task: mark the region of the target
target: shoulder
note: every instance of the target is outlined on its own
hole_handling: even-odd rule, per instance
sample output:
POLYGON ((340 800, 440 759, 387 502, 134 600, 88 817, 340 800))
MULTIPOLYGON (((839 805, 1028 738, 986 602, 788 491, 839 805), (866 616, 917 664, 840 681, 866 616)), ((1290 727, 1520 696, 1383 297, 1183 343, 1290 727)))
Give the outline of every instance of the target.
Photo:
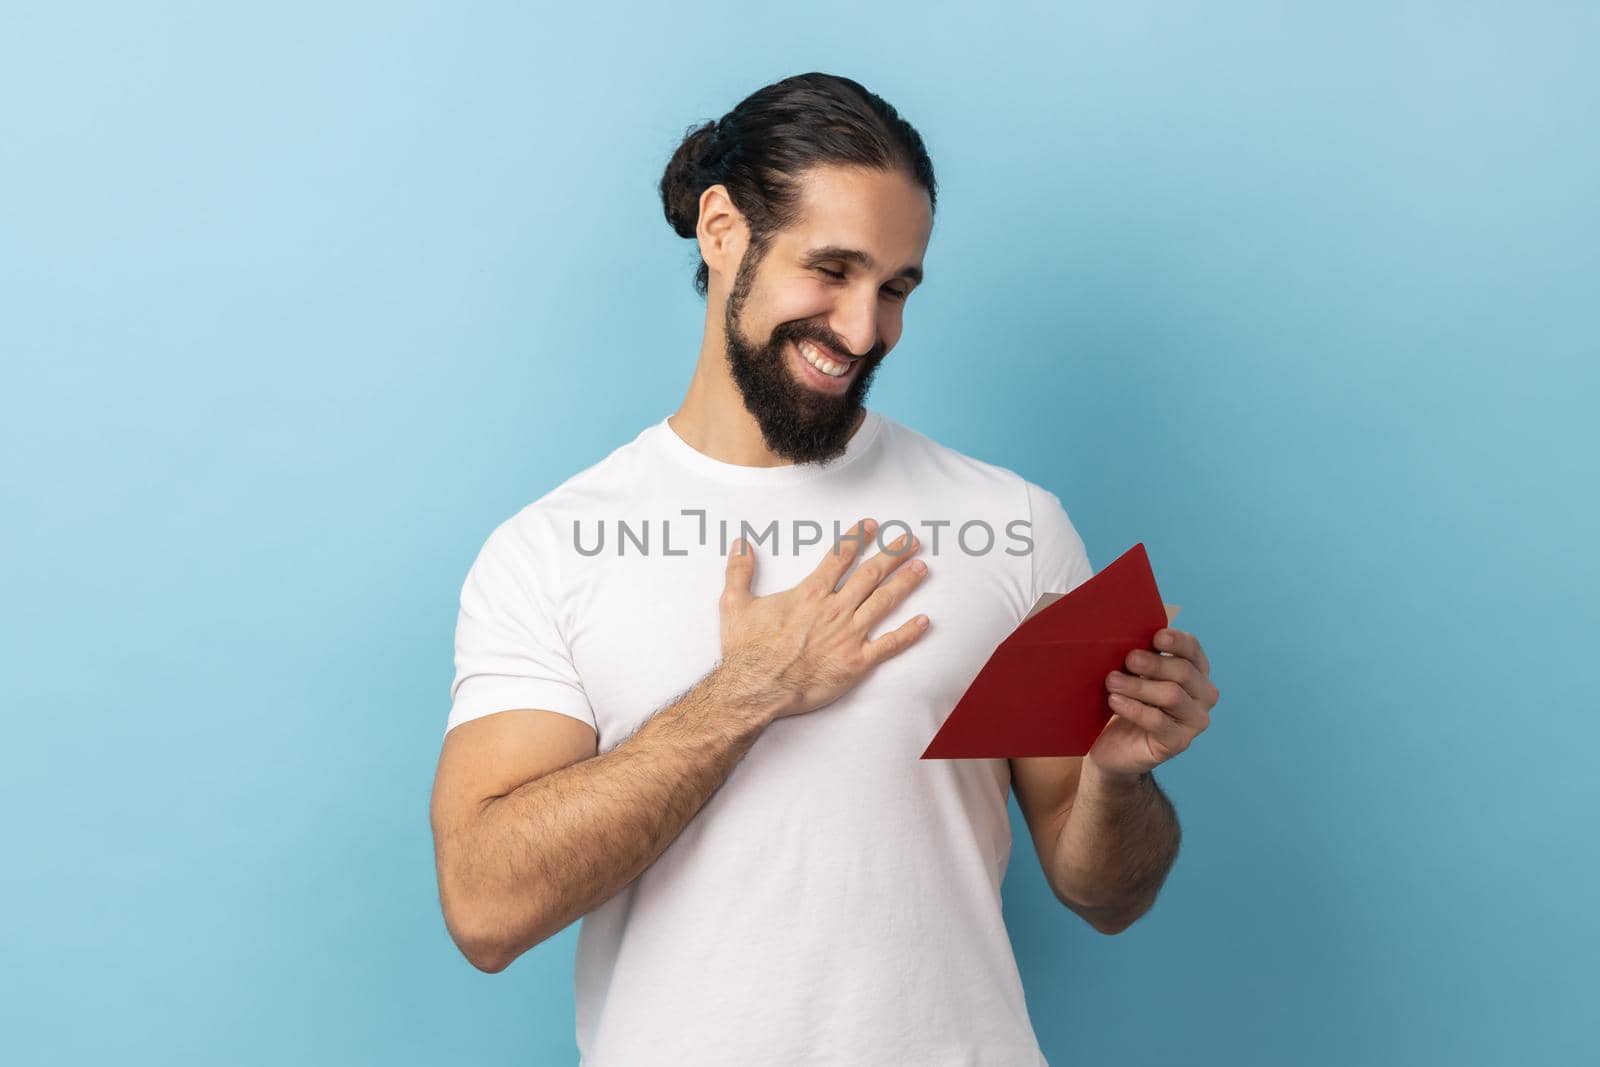
POLYGON ((553 577, 551 570, 560 571, 558 561, 572 541, 575 522, 593 520, 594 516, 619 512, 628 501, 637 499, 651 483, 650 452, 645 443, 652 428, 648 428, 498 521, 488 532, 479 551, 480 566, 487 562, 548 581, 553 577))
POLYGON ((617 446, 601 458, 573 474, 520 508, 497 526, 490 537, 537 543, 567 528, 574 519, 588 519, 622 503, 637 499, 652 482, 651 453, 646 445, 647 435, 655 430, 649 426, 629 441, 617 446))
POLYGON ((969 487, 987 488, 1015 498, 1025 493, 1029 482, 1014 470, 956 449, 905 423, 881 415, 887 453, 898 463, 922 467, 927 472, 936 473, 941 481, 966 483, 969 487))
POLYGON ((968 499, 985 494, 999 506, 1025 520, 1035 521, 1041 516, 1051 520, 1053 511, 1064 510, 1058 496, 1008 467, 961 451, 936 440, 927 434, 884 416, 884 433, 890 445, 887 450, 899 463, 936 475, 929 479, 950 487, 968 499))
POLYGON ((938 481, 965 500, 986 500, 996 512, 1025 530, 1027 564, 1034 593, 1070 589, 1092 574, 1085 543, 1061 499, 1055 492, 1005 466, 961 452, 907 426, 888 419, 885 428, 898 448, 892 449, 908 467, 917 466, 936 472, 938 481))

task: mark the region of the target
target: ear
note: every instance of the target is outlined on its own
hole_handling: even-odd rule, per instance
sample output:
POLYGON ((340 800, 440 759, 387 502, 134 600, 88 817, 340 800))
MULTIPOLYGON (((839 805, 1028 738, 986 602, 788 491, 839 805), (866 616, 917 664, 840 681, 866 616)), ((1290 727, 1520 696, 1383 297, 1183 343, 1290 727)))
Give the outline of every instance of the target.
POLYGON ((744 217, 730 198, 724 185, 717 182, 703 191, 699 200, 699 213, 697 225, 697 237, 701 254, 711 272, 730 277, 743 256, 748 239, 748 229, 744 217))

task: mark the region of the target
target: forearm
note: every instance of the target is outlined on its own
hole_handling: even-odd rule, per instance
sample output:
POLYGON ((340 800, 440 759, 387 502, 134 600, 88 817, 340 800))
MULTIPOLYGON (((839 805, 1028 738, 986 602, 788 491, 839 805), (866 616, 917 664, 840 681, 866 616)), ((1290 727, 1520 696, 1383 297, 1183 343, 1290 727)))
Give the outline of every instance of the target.
POLYGON ((455 875, 461 898, 469 902, 479 943, 490 945, 496 970, 615 895, 653 863, 721 785, 772 719, 771 708, 723 662, 612 750, 543 775, 488 803, 456 849, 455 875))
POLYGON ((1085 758, 1073 803, 1062 825, 1055 854, 1058 868, 1050 882, 1065 903, 1103 933, 1117 933, 1150 908, 1176 857, 1182 835, 1174 808, 1149 773, 1130 780, 1106 775, 1085 758))

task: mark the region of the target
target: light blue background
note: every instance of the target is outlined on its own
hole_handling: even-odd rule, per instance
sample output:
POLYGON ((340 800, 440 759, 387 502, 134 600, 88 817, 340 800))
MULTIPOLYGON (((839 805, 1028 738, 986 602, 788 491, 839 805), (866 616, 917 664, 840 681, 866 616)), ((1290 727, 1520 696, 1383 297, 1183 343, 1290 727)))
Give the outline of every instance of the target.
POLYGON ((693 253, 664 223, 654 186, 681 133, 777 77, 816 69, 851 75, 887 97, 925 134, 942 188, 925 284, 868 403, 956 448, 1015 469, 1059 493, 1101 567, 1138 539, 1211 656, 1222 697, 1209 732, 1159 774, 1184 820, 1184 850, 1154 911, 1117 938, 1099 936, 1050 897, 1020 819, 1005 901, 1036 1029, 1052 1064, 1490 1064, 1594 1061, 1596 914, 1597 377, 1600 192, 1594 4, 888 5, 76 5, 8 2, 0 21, 0 307, 5 696, 0 1057, 12 1063, 572 1063, 571 928, 495 977, 474 971, 449 943, 438 909, 426 806, 447 705, 457 593, 471 559, 493 525, 679 404, 701 335, 693 253))

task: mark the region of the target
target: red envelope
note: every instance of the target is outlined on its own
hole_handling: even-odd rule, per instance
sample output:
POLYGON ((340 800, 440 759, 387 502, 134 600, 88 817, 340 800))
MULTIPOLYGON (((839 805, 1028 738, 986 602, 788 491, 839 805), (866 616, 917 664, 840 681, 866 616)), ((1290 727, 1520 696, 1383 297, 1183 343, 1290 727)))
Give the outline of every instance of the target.
POLYGON ((1113 669, 1126 672, 1125 656, 1135 648, 1153 649, 1153 636, 1176 616, 1178 607, 1163 603, 1142 541, 1068 594, 1048 593, 1041 596, 1020 625, 995 649, 920 758, 987 758, 1085 756, 1112 715, 1104 680, 1113 669))

